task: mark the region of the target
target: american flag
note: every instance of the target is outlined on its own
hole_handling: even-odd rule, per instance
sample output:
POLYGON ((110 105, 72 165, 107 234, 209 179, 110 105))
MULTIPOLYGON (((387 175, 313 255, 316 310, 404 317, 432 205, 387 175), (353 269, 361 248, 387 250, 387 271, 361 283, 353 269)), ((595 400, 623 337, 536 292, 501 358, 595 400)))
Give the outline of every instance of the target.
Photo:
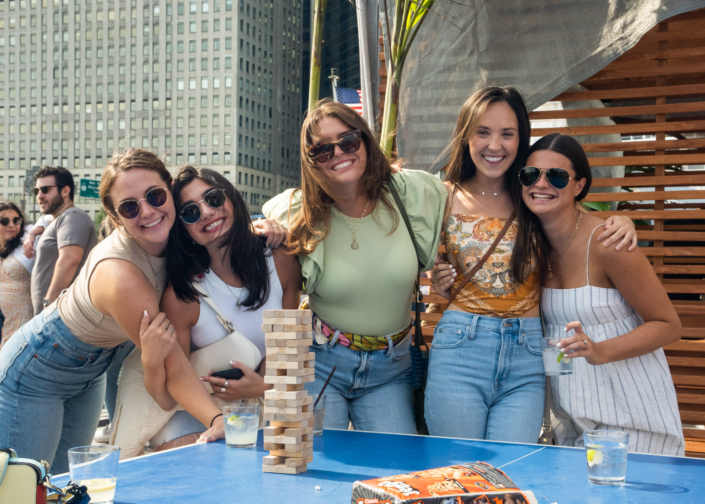
POLYGON ((339 102, 347 105, 350 107, 362 116, 363 115, 361 99, 361 90, 358 90, 350 88, 336 88, 337 97, 339 102))

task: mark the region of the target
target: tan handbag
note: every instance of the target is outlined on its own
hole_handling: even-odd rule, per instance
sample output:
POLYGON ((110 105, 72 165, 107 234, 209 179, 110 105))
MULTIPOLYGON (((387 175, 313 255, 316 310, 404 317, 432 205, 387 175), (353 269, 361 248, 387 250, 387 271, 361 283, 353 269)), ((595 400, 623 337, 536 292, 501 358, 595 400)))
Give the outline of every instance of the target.
MULTIPOLYGON (((252 369, 256 369, 262 358, 261 353, 256 345, 236 330, 232 323, 225 317, 212 298, 207 295, 200 284, 195 283, 191 284, 199 294, 201 299, 214 310, 220 323, 229 334, 225 337, 207 346, 192 352, 190 356, 190 361, 198 376, 205 376, 212 372, 222 371, 231 368, 230 361, 233 360, 244 364, 252 369)), ((214 393, 209 383, 203 382, 209 393, 214 393)))
POLYGON ((48 481, 47 473, 48 465, 29 459, 18 458, 15 452, 10 449, 0 449, 0 503, 25 504, 31 504, 46 503, 47 495, 47 488, 44 483, 48 481))

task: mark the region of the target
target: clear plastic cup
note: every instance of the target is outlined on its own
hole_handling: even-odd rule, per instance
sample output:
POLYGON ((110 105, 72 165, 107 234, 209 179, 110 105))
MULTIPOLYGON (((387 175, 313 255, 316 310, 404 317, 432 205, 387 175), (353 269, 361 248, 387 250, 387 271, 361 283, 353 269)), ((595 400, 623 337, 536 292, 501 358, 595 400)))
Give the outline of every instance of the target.
POLYGON ((90 502, 94 504, 112 504, 114 498, 120 454, 120 448, 114 446, 99 445, 72 448, 68 450, 69 468, 71 480, 80 486, 86 486, 90 498, 90 502))
POLYGON ((226 445, 231 448, 251 448, 255 446, 257 439, 257 434, 259 423, 259 414, 260 404, 244 403, 242 404, 227 404, 223 406, 224 423, 226 440, 226 445))
POLYGON ((318 436, 322 435, 323 431, 325 413, 326 397, 327 396, 323 395, 318 402, 314 407, 314 425, 313 432, 314 436, 318 436))
POLYGON ((624 484, 625 480, 627 464, 627 456, 629 441, 629 434, 621 431, 599 430, 585 431, 583 437, 587 460, 588 481, 594 484, 615 486, 624 484))
POLYGON ((573 364, 572 359, 568 356, 571 354, 565 354, 561 353, 561 349, 550 344, 549 342, 555 342, 558 340, 552 340, 548 338, 541 338, 542 355, 545 373, 546 376, 557 376, 573 374, 573 364))

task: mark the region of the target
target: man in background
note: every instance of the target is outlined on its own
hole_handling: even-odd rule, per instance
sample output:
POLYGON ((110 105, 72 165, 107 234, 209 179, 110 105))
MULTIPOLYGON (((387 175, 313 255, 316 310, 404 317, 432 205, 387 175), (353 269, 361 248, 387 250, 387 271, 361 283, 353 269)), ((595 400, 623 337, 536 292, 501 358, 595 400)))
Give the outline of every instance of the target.
POLYGON ((34 176, 35 184, 34 192, 42 214, 54 216, 52 222, 47 226, 36 246, 36 258, 31 280, 31 293, 35 316, 49 304, 58 298, 59 294, 73 282, 90 252, 97 243, 97 236, 91 219, 85 211, 74 206, 74 180, 69 170, 61 167, 46 166, 40 169, 34 176))

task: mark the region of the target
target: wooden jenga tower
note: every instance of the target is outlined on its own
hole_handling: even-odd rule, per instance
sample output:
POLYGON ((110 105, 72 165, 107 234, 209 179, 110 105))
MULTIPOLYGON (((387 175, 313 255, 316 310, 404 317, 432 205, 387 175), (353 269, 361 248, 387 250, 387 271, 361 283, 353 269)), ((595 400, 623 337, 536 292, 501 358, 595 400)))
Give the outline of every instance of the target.
POLYGON ((270 455, 263 458, 263 472, 290 474, 297 474, 307 470, 307 464, 313 460, 313 399, 304 388, 304 383, 314 382, 314 360, 315 354, 309 351, 312 340, 311 322, 312 314, 310 310, 265 310, 262 329, 265 333, 266 355, 266 372, 264 380, 266 384, 273 384, 274 388, 265 392, 264 419, 270 421, 270 426, 264 429, 264 449, 270 451, 270 455))

